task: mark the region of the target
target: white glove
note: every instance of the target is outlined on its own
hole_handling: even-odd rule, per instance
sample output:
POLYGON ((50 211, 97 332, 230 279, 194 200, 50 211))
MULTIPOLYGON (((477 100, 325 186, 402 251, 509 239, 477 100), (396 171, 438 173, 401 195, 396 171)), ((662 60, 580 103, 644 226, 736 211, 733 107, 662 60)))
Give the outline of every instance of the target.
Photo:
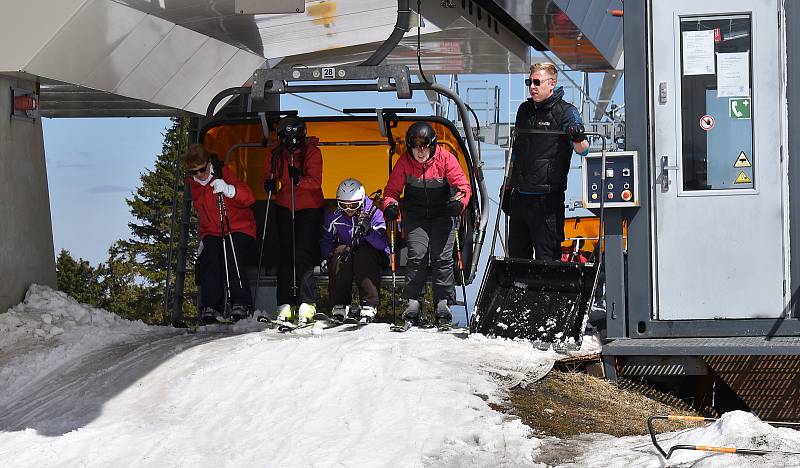
POLYGON ((233 198, 235 196, 236 192, 235 186, 228 184, 222 179, 215 179, 211 184, 214 194, 222 193, 225 197, 229 198, 233 198))

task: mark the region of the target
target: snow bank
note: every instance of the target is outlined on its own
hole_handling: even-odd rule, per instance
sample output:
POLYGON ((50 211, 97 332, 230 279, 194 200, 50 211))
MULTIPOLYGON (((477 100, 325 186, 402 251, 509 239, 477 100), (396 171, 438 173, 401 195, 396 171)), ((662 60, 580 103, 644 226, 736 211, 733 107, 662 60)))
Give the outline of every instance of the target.
POLYGON ((39 377, 47 374, 65 363, 94 349, 102 348, 112 343, 134 339, 138 335, 157 333, 169 333, 168 329, 148 326, 140 321, 133 322, 123 319, 107 311, 79 303, 64 293, 45 286, 33 284, 28 290, 24 301, 0 315, 0 386, 3 390, 0 394, 0 409, 39 377))

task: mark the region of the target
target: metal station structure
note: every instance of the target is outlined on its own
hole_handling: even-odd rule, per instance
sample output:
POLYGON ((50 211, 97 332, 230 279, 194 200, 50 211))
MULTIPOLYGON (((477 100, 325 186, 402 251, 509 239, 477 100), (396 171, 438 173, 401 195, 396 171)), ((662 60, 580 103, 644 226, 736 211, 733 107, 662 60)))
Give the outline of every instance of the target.
MULTIPOLYGON (((605 324, 609 341, 603 348, 604 367, 608 378, 638 377, 707 380, 712 386, 728 388, 763 418, 799 418, 800 321, 796 295, 800 287, 800 223, 789 207, 800 206, 798 141, 798 44, 800 40, 800 4, 786 0, 628 1, 613 0, 320 0, 298 1, 83 0, 11 1, 1 5, 0 39, 6 46, 0 54, 0 143, 0 154, 9 169, 0 174, 0 215, 15 222, 0 225, 0 311, 20 301, 31 282, 55 285, 55 267, 40 117, 203 116, 212 98, 225 88, 250 86, 254 70, 353 66, 364 62, 394 37, 381 62, 431 74, 524 73, 529 69, 529 48, 550 52, 573 71, 606 72, 597 102, 607 102, 622 74, 624 52, 626 129, 625 148, 636 163, 614 175, 636 195, 637 206, 607 206, 605 236, 605 324)), ((587 201, 600 181, 593 171, 584 180, 587 201)), ((264 112, 279 108, 278 99, 262 104, 264 112)))

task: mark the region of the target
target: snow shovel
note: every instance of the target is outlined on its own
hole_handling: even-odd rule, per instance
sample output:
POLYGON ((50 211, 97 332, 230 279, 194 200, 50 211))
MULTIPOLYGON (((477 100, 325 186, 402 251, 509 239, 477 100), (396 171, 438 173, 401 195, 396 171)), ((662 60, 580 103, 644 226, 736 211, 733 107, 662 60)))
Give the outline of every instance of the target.
POLYGON ((470 328, 471 333, 481 333, 485 335, 509 338, 522 338, 537 342, 580 346, 594 278, 594 268, 582 264, 551 261, 520 259, 492 256, 480 288, 470 328))

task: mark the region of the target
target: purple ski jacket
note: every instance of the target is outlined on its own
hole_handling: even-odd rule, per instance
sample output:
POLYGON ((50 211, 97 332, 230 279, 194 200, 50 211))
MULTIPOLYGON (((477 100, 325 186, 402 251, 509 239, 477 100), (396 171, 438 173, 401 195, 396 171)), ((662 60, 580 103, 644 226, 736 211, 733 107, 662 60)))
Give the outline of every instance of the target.
MULTIPOLYGON (((337 207, 335 210, 326 212, 324 220, 321 241, 321 250, 322 258, 328 259, 337 245, 349 245, 355 229, 359 222, 359 215, 351 217, 337 207)), ((385 252, 388 257, 389 251, 385 221, 381 209, 375 209, 370 221, 370 230, 362 236, 358 245, 368 244, 377 250, 385 252)), ((368 213, 374 205, 371 199, 366 198, 362 210, 362 214, 368 213)))

